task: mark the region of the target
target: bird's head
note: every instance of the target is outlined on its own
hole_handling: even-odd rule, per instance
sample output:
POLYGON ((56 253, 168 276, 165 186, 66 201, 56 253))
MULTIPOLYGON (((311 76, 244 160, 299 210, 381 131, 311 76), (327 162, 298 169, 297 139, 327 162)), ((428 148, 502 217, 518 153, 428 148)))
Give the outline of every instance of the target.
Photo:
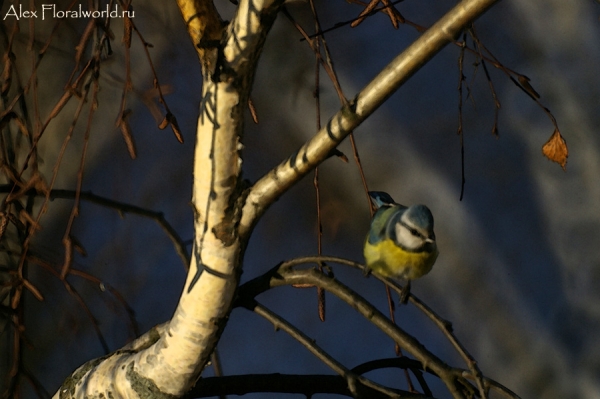
POLYGON ((399 244, 405 248, 415 250, 421 248, 433 247, 435 243, 434 222, 432 213, 426 205, 414 205, 409 207, 405 210, 395 226, 396 239, 399 244))

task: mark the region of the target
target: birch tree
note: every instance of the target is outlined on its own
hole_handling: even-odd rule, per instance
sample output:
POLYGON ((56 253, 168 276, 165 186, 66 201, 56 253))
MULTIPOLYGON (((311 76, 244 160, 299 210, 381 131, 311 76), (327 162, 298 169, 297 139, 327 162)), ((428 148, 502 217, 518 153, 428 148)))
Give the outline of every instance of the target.
MULTIPOLYGON (((203 79, 194 155, 192 202, 194 217, 194 238, 187 277, 176 309, 171 319, 145 333, 119 350, 84 364, 67 377, 54 398, 96 398, 195 397, 260 391, 260 379, 201 379, 202 372, 207 366, 234 307, 244 307, 257 313, 291 335, 335 372, 332 376, 264 376, 265 391, 296 392, 309 396, 314 393, 336 393, 356 397, 437 397, 448 394, 455 398, 490 397, 490 391, 514 398, 518 396, 497 382, 487 378, 475 360, 453 334, 451 325, 413 295, 409 301, 434 322, 464 360, 464 366, 450 366, 356 292, 331 276, 324 265, 335 263, 362 270, 362 264, 353 261, 325 256, 298 259, 278 265, 266 273, 242 285, 240 281, 245 252, 254 228, 273 203, 304 177, 330 158, 339 155, 335 149, 343 141, 418 70, 448 44, 460 42, 460 35, 498 0, 461 0, 351 98, 340 97, 341 107, 305 144, 258 180, 251 182, 244 179, 244 115, 248 114, 255 74, 263 46, 275 19, 286 13, 284 0, 240 0, 232 21, 223 21, 212 0, 177 0, 182 20, 196 49, 203 79), (257 300, 258 294, 283 285, 314 286, 341 299, 389 336, 406 356, 398 358, 396 367, 412 370, 420 385, 409 392, 380 385, 362 375, 371 368, 386 367, 382 365, 365 365, 363 370, 351 369, 337 361, 295 326, 280 318, 257 300), (448 393, 431 392, 422 376, 426 372, 441 380, 448 393), (319 264, 317 269, 305 266, 319 264)), ((304 35, 318 62, 335 84, 335 71, 319 42, 323 35, 304 35)), ((565 166, 566 148, 555 121, 549 112, 557 131, 545 148, 546 155, 565 166)), ((87 64, 89 72, 78 85, 91 95, 98 90, 98 81, 94 79, 100 60, 87 64)), ((180 129, 175 117, 168 109, 160 128, 170 128, 180 140, 180 129)), ((19 192, 34 196, 34 191, 45 192, 44 184, 38 180, 19 188, 19 192)), ((517 84, 537 102, 536 93, 523 75, 514 75, 517 84)), ((363 14, 392 9, 392 3, 384 0, 378 10, 376 1, 363 14)), ((125 108, 117 120, 127 139, 127 113, 125 108)), ((391 292, 400 292, 402 288, 397 282, 385 280, 391 292)), ((125 24, 129 36, 135 33, 127 18, 125 24)), ((10 120, 10 112, 3 111, 3 123, 10 120)), ((3 216, 3 230, 12 220, 3 216)), ((5 101, 4 108, 9 111, 15 105, 5 101)), ((66 249, 77 245, 66 238, 66 249)), ((31 231, 35 230, 36 221, 28 221, 31 231)), ((46 199, 61 193, 47 191, 46 199)), ((10 76, 9 65, 7 61, 4 76, 10 76)), ((60 105, 48 119, 53 119, 60 110, 60 105)), ((78 191, 77 196, 85 200, 86 194, 78 191)), ((133 144, 128 144, 134 155, 133 144)))

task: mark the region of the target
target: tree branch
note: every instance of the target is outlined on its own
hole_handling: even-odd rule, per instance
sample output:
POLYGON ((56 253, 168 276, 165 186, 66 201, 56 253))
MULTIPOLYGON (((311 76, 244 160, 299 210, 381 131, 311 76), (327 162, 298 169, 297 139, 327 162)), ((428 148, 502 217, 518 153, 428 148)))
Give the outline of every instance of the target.
POLYGON ((246 241, 240 239, 237 231, 244 191, 241 179, 241 138, 243 130, 243 116, 251 88, 257 61, 265 40, 283 0, 241 0, 236 15, 216 44, 213 29, 218 19, 211 1, 199 0, 192 3, 181 0, 179 4, 187 23, 198 20, 200 24, 195 28, 188 29, 198 47, 208 49, 204 55, 200 54, 203 67, 202 99, 197 131, 193 176, 192 204, 195 212, 194 223, 195 234, 192 258, 188 275, 178 306, 169 324, 150 346, 135 350, 120 350, 106 357, 88 362, 67 379, 57 394, 63 397, 103 396, 117 398, 132 397, 182 395, 190 389, 207 363, 225 325, 238 281, 239 269, 246 241), (194 7, 205 7, 206 15, 196 14, 202 10, 194 7))
POLYGON ((270 271, 267 275, 261 276, 262 281, 258 286, 254 280, 241 286, 239 292, 241 304, 247 298, 252 297, 259 292, 258 287, 269 288, 285 285, 308 284, 323 288, 336 296, 348 304, 372 323, 423 364, 423 367, 432 371, 440 377, 455 398, 466 398, 464 394, 456 385, 469 389, 470 385, 448 365, 422 345, 418 340, 393 323, 360 295, 340 282, 313 269, 303 270, 295 270, 287 265, 281 265, 270 271), (265 276, 269 276, 267 285, 265 285, 266 280, 265 276))
MULTIPOLYGON (((237 306, 253 307, 255 297, 266 290, 283 285, 311 285, 323 288, 332 293, 350 305, 419 361, 423 370, 427 371, 439 377, 445 384, 451 394, 456 398, 468 397, 476 392, 483 398, 487 397, 487 391, 491 387, 510 398, 518 398, 518 396, 498 383, 482 376, 479 370, 472 367, 475 362, 467 353, 467 363, 472 370, 468 371, 449 366, 439 358, 428 350, 412 336, 393 323, 361 296, 340 282, 313 269, 303 270, 296 270, 292 268, 296 265, 314 262, 318 259, 323 262, 335 262, 357 267, 362 266, 354 262, 330 257, 310 257, 296 259, 278 265, 266 273, 240 286, 237 306), (465 378, 471 378, 476 382, 478 389, 472 386, 465 378)), ((427 308, 426 314, 442 324, 441 328, 464 357, 466 353, 453 335, 448 333, 447 327, 449 323, 445 322, 441 323, 441 319, 427 308)), ((400 291, 401 287, 394 287, 400 291)), ((412 296, 411 301, 417 298, 412 296)))
POLYGON ((453 8, 378 74, 349 104, 342 107, 319 132, 296 152, 254 184, 245 202, 240 227, 240 236, 249 235, 260 217, 273 202, 304 176, 327 158, 342 140, 354 130, 405 82, 430 59, 449 43, 453 42, 463 29, 499 0, 463 0, 453 8))
POLYGON ((208 73, 215 66, 217 49, 220 45, 224 24, 214 5, 213 1, 207 0, 177 0, 178 6, 185 22, 188 33, 195 47, 204 71, 208 73))
POLYGON ((398 393, 356 374, 342 364, 337 361, 324 350, 316 344, 315 340, 309 337, 286 320, 276 314, 264 306, 255 301, 246 302, 246 308, 253 311, 266 319, 272 323, 276 329, 280 329, 286 332, 304 346, 324 363, 344 379, 347 387, 354 397, 362 397, 366 395, 370 397, 375 394, 392 397, 398 394, 398 393))

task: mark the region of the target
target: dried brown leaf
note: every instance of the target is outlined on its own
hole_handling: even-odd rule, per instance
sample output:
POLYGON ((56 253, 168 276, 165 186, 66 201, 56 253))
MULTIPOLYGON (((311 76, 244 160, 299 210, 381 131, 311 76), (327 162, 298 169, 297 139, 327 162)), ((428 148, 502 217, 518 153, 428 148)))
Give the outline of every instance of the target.
POLYGON ((523 75, 518 75, 518 80, 522 87, 532 96, 537 99, 541 98, 540 97, 540 96, 535 90, 530 83, 530 79, 527 76, 523 75))
POLYGON ((4 57, 4 62, 5 64, 0 80, 2 83, 0 90, 1 95, 7 95, 9 88, 10 90, 13 63, 7 52, 4 57))
POLYGON ((17 125, 22 135, 26 137, 30 137, 30 136, 26 123, 19 117, 15 115, 15 117, 13 120, 17 125))
POLYGON ((542 148, 543 154, 550 160, 559 164, 565 171, 568 155, 568 150, 566 142, 557 128, 549 139, 542 148))
POLYGON ((131 128, 127 120, 128 115, 130 110, 126 110, 122 115, 118 123, 128 150, 129 154, 132 159, 136 159, 137 155, 135 142, 133 136, 131 128))
POLYGON ((168 114, 160 123, 158 127, 161 130, 163 130, 169 125, 168 114))
POLYGON ((250 98, 248 101, 248 105, 251 115, 252 119, 255 124, 258 124, 259 122, 257 112, 253 102, 250 98))
POLYGON ((38 176, 33 183, 33 186, 38 193, 42 193, 45 197, 50 195, 50 189, 47 184, 45 180, 40 176, 38 176))
POLYGON ((9 219, 7 215, 3 212, 0 212, 0 238, 1 240, 3 236, 7 226, 8 226, 9 219))
POLYGON ((179 143, 183 143, 184 141, 180 128, 179 129, 178 123, 174 115, 169 113, 167 117, 169 120, 172 129, 179 143))
POLYGON ((80 241, 73 235, 71 234, 70 233, 69 237, 73 245, 73 249, 78 252, 81 256, 86 257, 87 257, 87 252, 80 241))
POLYGON ((370 2, 354 21, 349 25, 353 28, 354 28, 364 21, 364 20, 375 8, 379 2, 379 0, 371 0, 370 2))
POLYGON ((68 274, 71 268, 72 262, 73 249, 73 245, 72 240, 68 237, 63 238, 63 243, 65 250, 64 252, 65 254, 64 262, 61 271, 61 280, 64 280, 68 274))
POLYGON ((320 321, 324 322, 326 318, 326 302, 325 291, 322 287, 317 287, 318 307, 318 312, 320 321))

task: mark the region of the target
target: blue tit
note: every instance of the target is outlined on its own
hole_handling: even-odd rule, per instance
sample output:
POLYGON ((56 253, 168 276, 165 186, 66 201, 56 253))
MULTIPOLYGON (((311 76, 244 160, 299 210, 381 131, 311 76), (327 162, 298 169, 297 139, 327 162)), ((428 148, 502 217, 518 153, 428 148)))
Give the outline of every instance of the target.
POLYGON ((413 205, 408 207, 395 203, 389 194, 382 192, 368 192, 377 210, 373 218, 364 246, 364 255, 368 272, 372 271, 380 276, 401 278, 407 280, 406 290, 401 294, 401 301, 406 302, 410 288, 410 281, 423 276, 431 270, 439 254, 435 240, 433 215, 426 205, 413 205))

